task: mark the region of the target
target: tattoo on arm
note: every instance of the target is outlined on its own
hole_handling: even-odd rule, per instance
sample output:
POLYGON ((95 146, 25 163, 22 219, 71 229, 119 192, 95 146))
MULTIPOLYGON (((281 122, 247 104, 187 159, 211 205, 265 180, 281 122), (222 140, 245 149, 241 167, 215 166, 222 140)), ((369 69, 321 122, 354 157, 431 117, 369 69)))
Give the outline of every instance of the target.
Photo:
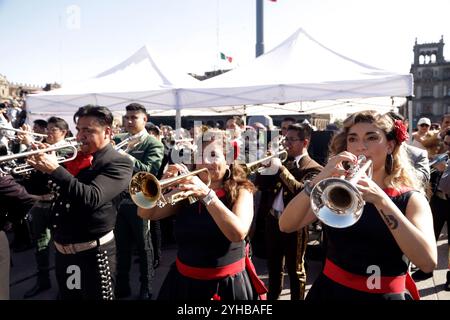
POLYGON ((395 230, 398 226, 398 222, 396 218, 391 214, 387 214, 382 211, 384 210, 380 210, 380 212, 383 218, 390 229, 395 230))

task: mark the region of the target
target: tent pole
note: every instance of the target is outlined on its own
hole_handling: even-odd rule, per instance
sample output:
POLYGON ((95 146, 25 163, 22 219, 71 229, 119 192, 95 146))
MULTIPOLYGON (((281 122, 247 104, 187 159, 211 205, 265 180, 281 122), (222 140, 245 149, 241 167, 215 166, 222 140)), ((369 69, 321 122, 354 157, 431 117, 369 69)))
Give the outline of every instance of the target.
POLYGON ((412 100, 412 96, 408 96, 410 97, 407 97, 407 105, 408 119, 409 123, 408 128, 410 140, 410 142, 412 138, 413 122, 413 109, 412 100))
POLYGON ((176 112, 176 117, 175 122, 176 130, 181 129, 181 110, 177 109, 176 112))
POLYGON ((256 0, 256 46, 255 50, 256 56, 257 57, 263 54, 264 54, 264 21, 263 4, 263 0, 256 0))
POLYGON ((176 111, 175 128, 178 133, 180 128, 181 130, 181 111, 179 107, 180 105, 179 92, 178 90, 180 89, 175 89, 175 105, 176 111))

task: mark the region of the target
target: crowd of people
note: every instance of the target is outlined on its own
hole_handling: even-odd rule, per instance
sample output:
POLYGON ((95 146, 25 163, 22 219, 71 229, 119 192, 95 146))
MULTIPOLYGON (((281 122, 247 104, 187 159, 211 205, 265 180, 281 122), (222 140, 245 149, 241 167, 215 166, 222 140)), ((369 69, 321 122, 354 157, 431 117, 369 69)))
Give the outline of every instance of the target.
MULTIPOLYGON (((139 273, 139 299, 183 301, 278 299, 283 288, 284 268, 289 275, 291 300, 403 300, 420 299, 414 282, 430 277, 437 263, 437 240, 446 221, 449 227, 450 172, 448 156, 450 149, 450 114, 444 115, 440 124, 433 124, 426 118, 419 119, 417 131, 409 141, 405 119, 394 112, 383 114, 372 111, 353 113, 343 123, 342 129, 334 126, 319 136, 311 124, 286 117, 278 128, 271 123, 253 122, 248 124, 239 116, 230 117, 223 128, 201 124, 189 129, 173 130, 170 126, 152 124, 144 105, 132 103, 125 107, 123 119, 116 119, 106 107, 91 105, 80 107, 73 117, 77 131, 73 136, 65 120, 55 116, 34 121, 33 126, 25 123, 18 109, 12 121, 11 105, 0 104, 0 133, 2 154, 0 159, 0 229, 23 220, 30 226, 38 277, 36 283, 23 298, 31 298, 50 287, 49 260, 51 241, 55 248, 55 272, 58 285, 58 300, 109 300, 131 296, 130 270, 134 255, 138 255, 139 273), (328 197, 324 209, 338 218, 347 209, 341 202, 348 193, 336 198, 321 185, 336 185, 336 180, 351 184, 361 213, 350 226, 341 227, 321 221, 314 201, 321 190, 328 197), (324 267, 306 296, 305 254, 311 225, 323 232, 324 267), (176 242, 177 255, 156 298, 153 291, 155 272, 163 258, 161 247, 166 238, 176 242), (269 278, 267 287, 257 274, 252 262, 252 254, 266 259, 269 278), (369 167, 368 172, 357 172, 359 166, 369 167)), ((9 299, 9 248, 4 231, 0 231, 0 299, 9 299)), ((450 270, 444 287, 450 291, 450 270)))

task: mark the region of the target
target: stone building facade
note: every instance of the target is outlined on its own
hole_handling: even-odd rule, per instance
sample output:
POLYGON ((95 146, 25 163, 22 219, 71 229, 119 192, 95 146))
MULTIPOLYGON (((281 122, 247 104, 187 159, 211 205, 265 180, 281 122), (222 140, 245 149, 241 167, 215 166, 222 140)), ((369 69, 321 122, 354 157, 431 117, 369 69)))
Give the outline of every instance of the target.
POLYGON ((414 60, 410 71, 414 77, 413 117, 413 125, 415 126, 419 118, 424 117, 430 118, 432 122, 440 122, 442 115, 450 113, 450 61, 446 61, 444 57, 444 41, 442 36, 439 42, 418 44, 416 40, 413 50, 414 54, 414 60))
MULTIPOLYGON (((39 86, 26 84, 16 83, 12 83, 7 80, 6 76, 0 74, 0 99, 1 101, 5 100, 16 99, 21 97, 27 94, 36 92, 44 90, 39 86)), ((57 85, 56 83, 52 85, 57 85)))

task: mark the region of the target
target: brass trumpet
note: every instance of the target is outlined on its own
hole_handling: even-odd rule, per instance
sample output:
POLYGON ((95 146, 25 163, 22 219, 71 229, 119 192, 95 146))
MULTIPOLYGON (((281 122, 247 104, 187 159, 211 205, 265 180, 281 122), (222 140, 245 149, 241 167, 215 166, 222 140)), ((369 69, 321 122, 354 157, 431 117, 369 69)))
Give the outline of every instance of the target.
MULTIPOLYGON (((75 143, 71 142, 66 143, 57 145, 42 149, 33 150, 33 151, 24 152, 17 154, 2 156, 0 158, 0 164, 4 162, 14 161, 14 160, 22 158, 26 158, 33 155, 41 153, 51 152, 60 150, 65 149, 72 149, 73 153, 70 157, 66 158, 64 157, 60 157, 57 159, 58 163, 62 163, 70 161, 75 159, 77 155, 78 147, 82 144, 78 142, 75 143)), ((10 172, 14 174, 25 174, 36 169, 28 164, 22 164, 14 167, 10 169, 10 172)))
POLYGON ((263 169, 262 167, 264 162, 266 162, 272 159, 272 158, 279 157, 282 162, 286 161, 288 154, 286 150, 283 150, 255 161, 241 164, 244 170, 247 174, 248 175, 252 173, 259 172, 263 169))
MULTIPOLYGON (((203 168, 198 170, 197 170, 174 177, 165 179, 159 181, 155 176, 147 172, 137 172, 132 178, 129 185, 129 191, 132 201, 138 206, 142 208, 152 208, 156 206, 161 208, 168 204, 173 205, 182 200, 187 198, 180 193, 175 193, 169 196, 166 195, 170 188, 178 184, 182 180, 188 177, 197 175, 202 172, 206 172, 208 175, 208 180, 207 185, 209 186, 211 182, 211 177, 207 168, 203 168)), ((190 204, 198 200, 193 197, 189 198, 190 204)))
POLYGON ((361 217, 365 203, 359 191, 356 187, 356 183, 365 172, 368 172, 368 176, 371 177, 372 167, 372 161, 367 159, 362 155, 358 157, 358 161, 356 165, 350 168, 350 172, 347 178, 348 180, 341 178, 328 178, 321 181, 315 185, 311 192, 311 208, 318 219, 327 225, 336 228, 346 228, 356 223, 361 217))

